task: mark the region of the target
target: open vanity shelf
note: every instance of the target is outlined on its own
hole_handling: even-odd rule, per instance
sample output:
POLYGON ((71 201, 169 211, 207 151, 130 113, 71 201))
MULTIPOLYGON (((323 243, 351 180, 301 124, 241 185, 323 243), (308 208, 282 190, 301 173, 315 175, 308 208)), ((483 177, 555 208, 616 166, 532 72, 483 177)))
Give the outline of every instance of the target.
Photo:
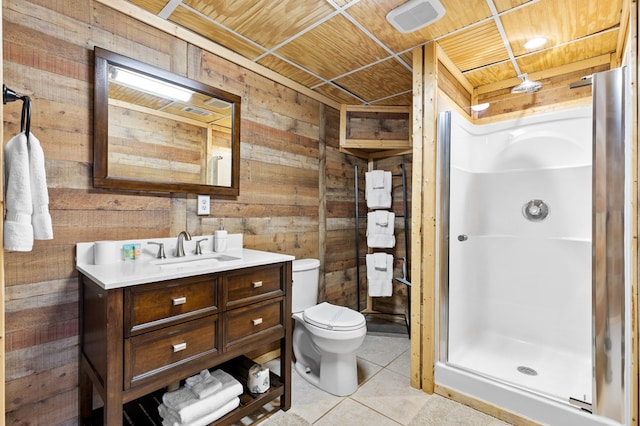
POLYGON ((240 406, 212 424, 226 425, 237 421, 278 397, 280 409, 287 410, 291 407, 291 308, 292 262, 288 260, 256 266, 239 267, 229 270, 144 283, 116 288, 105 288, 80 270, 81 349, 79 372, 79 395, 81 424, 102 424, 112 426, 125 424, 130 409, 151 419, 158 416, 157 408, 167 387, 175 384, 205 369, 221 369, 237 378, 244 386, 240 406), (247 370, 254 363, 244 355, 267 347, 277 341, 280 348, 280 375, 271 373, 271 387, 265 394, 251 394, 246 387, 247 370), (104 408, 94 412, 93 401, 94 389, 104 404, 104 408))
MULTIPOLYGON (((243 393, 240 397, 240 406, 228 414, 213 422, 211 426, 223 425, 237 423, 244 417, 259 410, 264 405, 285 394, 285 386, 279 375, 270 372, 270 388, 267 392, 260 394, 252 393, 248 390, 246 380, 247 370, 255 363, 247 357, 241 356, 216 367, 228 372, 243 384, 243 393)), ((162 424, 162 419, 158 413, 157 408, 161 401, 166 389, 161 389, 125 404, 124 403, 122 425, 148 426, 162 424)), ((84 424, 101 425, 104 421, 103 409, 99 408, 92 412, 90 421, 84 424)))

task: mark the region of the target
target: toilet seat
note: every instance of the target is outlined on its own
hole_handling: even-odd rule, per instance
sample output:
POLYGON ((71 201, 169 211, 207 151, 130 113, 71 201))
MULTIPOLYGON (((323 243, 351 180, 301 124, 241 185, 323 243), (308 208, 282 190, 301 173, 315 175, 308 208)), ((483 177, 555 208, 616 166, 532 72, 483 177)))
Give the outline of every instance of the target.
POLYGON ((304 310, 303 315, 304 321, 310 324, 323 329, 338 331, 350 331, 359 329, 366 325, 366 319, 361 313, 345 307, 335 305, 325 302, 311 307, 304 310))

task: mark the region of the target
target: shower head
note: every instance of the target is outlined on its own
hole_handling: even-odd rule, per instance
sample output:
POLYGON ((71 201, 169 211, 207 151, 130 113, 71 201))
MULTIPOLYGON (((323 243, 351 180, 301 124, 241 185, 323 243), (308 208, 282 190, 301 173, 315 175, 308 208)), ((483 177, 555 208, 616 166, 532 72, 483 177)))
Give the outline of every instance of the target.
POLYGON ((536 81, 532 81, 528 79, 528 75, 527 73, 517 76, 522 79, 522 83, 512 88, 511 92, 512 94, 521 93, 533 93, 538 91, 542 88, 542 83, 536 81))

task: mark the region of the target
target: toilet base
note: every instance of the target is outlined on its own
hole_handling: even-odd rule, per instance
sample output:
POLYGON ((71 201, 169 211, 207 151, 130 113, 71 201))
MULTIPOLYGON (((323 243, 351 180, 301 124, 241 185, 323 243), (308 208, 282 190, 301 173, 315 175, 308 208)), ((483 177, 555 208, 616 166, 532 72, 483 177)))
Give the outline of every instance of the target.
POLYGON ((321 358, 319 374, 306 366, 301 361, 296 361, 294 365, 296 372, 307 381, 320 389, 337 396, 346 396, 350 395, 356 391, 358 387, 357 372, 357 363, 355 353, 345 354, 328 354, 324 353, 321 358))

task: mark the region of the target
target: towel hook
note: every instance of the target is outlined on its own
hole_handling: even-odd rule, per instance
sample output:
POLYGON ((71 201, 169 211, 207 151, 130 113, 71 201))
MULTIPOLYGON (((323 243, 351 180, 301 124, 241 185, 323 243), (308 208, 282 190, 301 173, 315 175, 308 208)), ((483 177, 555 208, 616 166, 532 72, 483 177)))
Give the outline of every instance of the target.
POLYGON ((19 100, 23 102, 21 117, 20 131, 25 133, 27 140, 27 144, 29 141, 30 128, 31 114, 31 100, 29 96, 21 96, 15 91, 9 88, 3 84, 3 104, 5 104, 19 100))

